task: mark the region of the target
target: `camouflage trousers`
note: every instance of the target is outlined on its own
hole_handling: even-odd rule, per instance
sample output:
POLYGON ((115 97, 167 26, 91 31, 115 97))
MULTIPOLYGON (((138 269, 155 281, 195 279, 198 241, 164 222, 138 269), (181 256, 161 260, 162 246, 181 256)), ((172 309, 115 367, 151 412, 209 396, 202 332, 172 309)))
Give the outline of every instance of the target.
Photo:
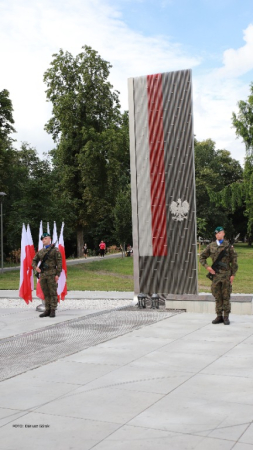
POLYGON ((232 290, 232 286, 230 282, 230 275, 225 274, 221 275, 219 274, 214 277, 211 287, 211 291, 213 296, 215 297, 216 303, 216 311, 217 315, 221 316, 223 311, 224 311, 224 315, 230 314, 231 310, 230 295, 232 290))
POLYGON ((46 277, 40 278, 40 282, 41 288, 45 297, 45 307, 46 311, 51 310, 56 310, 58 301, 57 298, 57 284, 55 281, 55 275, 51 275, 46 277))

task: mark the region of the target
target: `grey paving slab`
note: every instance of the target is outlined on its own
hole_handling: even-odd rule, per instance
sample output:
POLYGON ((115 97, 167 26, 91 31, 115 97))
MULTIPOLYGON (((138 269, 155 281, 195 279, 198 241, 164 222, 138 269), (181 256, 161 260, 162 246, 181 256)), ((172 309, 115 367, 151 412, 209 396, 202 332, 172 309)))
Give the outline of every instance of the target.
POLYGON ((53 383, 51 384, 46 381, 37 379, 32 379, 31 377, 27 377, 25 373, 21 375, 4 381, 0 383, 0 408, 10 408, 23 411, 29 409, 38 407, 56 399, 65 394, 75 390, 76 389, 76 385, 61 383, 53 383))
POLYGON ((109 372, 113 371, 118 368, 118 366, 98 364, 87 364, 74 361, 69 361, 65 359, 61 359, 50 364, 48 368, 48 364, 28 372, 23 376, 27 379, 37 379, 52 383, 64 383, 74 385, 84 385, 88 384, 92 381, 99 379, 109 372))
MULTIPOLYGON (((20 417, 21 417, 25 414, 24 413, 23 411, 14 410, 9 408, 0 408, 0 429, 1 430, 1 426, 2 427, 7 424, 12 422, 20 417)), ((1 431, 0 432, 0 436, 1 435, 1 431)))
POLYGON ((236 344, 242 341, 251 336, 252 332, 252 328, 250 329, 245 329, 241 327, 225 326, 223 324, 213 325, 211 324, 207 326, 195 331, 195 332, 184 337, 184 339, 191 340, 196 340, 201 341, 205 340, 213 342, 217 342, 228 343, 230 342, 236 344))
POLYGON ((143 413, 138 416, 133 423, 137 426, 149 426, 175 432, 185 432, 208 436, 214 430, 220 427, 237 426, 251 423, 253 416, 253 397, 248 393, 252 392, 252 380, 233 377, 216 377, 197 375, 192 377, 143 413))
POLYGON ((253 424, 250 424, 241 436, 239 440, 240 443, 249 444, 253 445, 253 424))
MULTIPOLYGON (((36 449, 69 450, 89 449, 96 450, 150 450, 155 448, 173 450, 253 450, 253 376, 252 371, 253 319, 248 316, 232 316, 230 327, 211 325, 212 316, 208 314, 183 313, 114 338, 76 353, 4 381, 0 383, 0 450, 36 449), (39 424, 49 426, 40 429, 39 424)), ((20 321, 8 310, 5 317, 0 310, 0 321, 4 319, 10 328, 29 331, 29 315, 19 315, 20 321)), ((63 320, 71 320, 74 316, 70 310, 63 320)), ((36 326, 48 326, 40 318, 36 326)))
POLYGON ((225 353, 234 348, 234 342, 225 342, 225 343, 217 341, 201 340, 194 340, 192 336, 188 339, 183 337, 179 339, 174 340, 167 344, 162 347, 162 351, 170 354, 171 355, 176 354, 180 355, 183 359, 185 354, 193 355, 197 355, 200 357, 207 354, 214 357, 222 356, 225 353))
MULTIPOLYGON (((124 336, 120 336, 114 339, 106 341, 106 342, 99 344, 98 348, 115 348, 115 349, 119 348, 123 349, 136 350, 136 338, 135 331, 133 331, 124 336)), ((160 348, 164 346, 168 343, 173 342, 173 339, 161 338, 153 336, 151 331, 150 336, 143 336, 142 333, 139 333, 138 343, 138 347, 141 347, 142 350, 147 353, 151 352, 156 349, 160 348)))
MULTIPOLYGON (((205 401, 198 397, 181 397, 177 392, 177 398, 172 398, 173 392, 172 392, 147 410, 140 414, 134 420, 129 422, 129 425, 139 426, 156 429, 160 429, 180 433, 187 433, 201 435, 208 437, 212 431, 217 429, 220 425, 226 419, 231 427, 237 426, 244 422, 249 422, 252 418, 253 411, 252 406, 241 404, 233 404, 229 402, 215 401, 205 401)), ((178 391, 181 391, 179 386, 178 391)), ((240 436, 238 431, 238 438, 240 436)))
MULTIPOLYGON (((166 450, 170 449, 177 450, 191 450, 195 448, 197 444, 203 442, 203 437, 187 435, 187 440, 185 435, 173 433, 165 431, 139 427, 129 426, 127 425, 122 427, 117 431, 113 433, 108 437, 106 438, 96 446, 96 450, 155 450, 153 449, 166 450)), ((229 450, 232 447, 228 447, 229 450)))
POLYGON ((56 313, 56 317, 54 318, 47 317, 43 318, 38 317, 42 313, 30 310, 28 311, 20 312, 5 314, 0 315, 0 339, 15 336, 23 333, 32 331, 40 329, 45 327, 49 325, 53 326, 54 325, 71 319, 88 315, 96 312, 92 310, 71 310, 73 311, 63 310, 56 313))
POLYGON ((121 390, 141 392, 163 394, 167 394, 186 381, 192 375, 188 373, 176 372, 165 373, 163 368, 154 367, 149 367, 149 370, 143 367, 135 367, 131 365, 129 365, 112 370, 107 374, 85 385, 80 391, 86 391, 108 387, 113 387, 121 390))
POLYGON ((242 377, 248 377, 253 379, 253 348, 252 344, 248 344, 244 343, 238 345, 232 349, 226 354, 221 358, 216 361, 210 366, 204 369, 203 373, 209 374, 222 375, 242 377))
MULTIPOLYGON (((226 426, 224 424, 220 424, 220 426, 214 430, 213 430, 209 433, 209 437, 211 437, 221 439, 236 441, 238 441, 241 437, 246 432, 248 427, 249 427, 248 423, 245 423, 240 425, 226 426)), ((252 438, 250 442, 253 442, 252 438)))
POLYGON ((119 426, 118 424, 101 422, 94 420, 84 420, 76 418, 58 416, 56 417, 45 414, 40 414, 33 412, 26 415, 10 423, 3 428, 0 428, 1 450, 25 450, 29 449, 43 450, 47 449, 52 450, 68 450, 73 449, 82 450, 89 450, 116 430, 119 426))
POLYGON ((122 366, 139 359, 141 356, 146 354, 147 352, 146 348, 142 348, 142 346, 135 346, 135 348, 121 348, 106 347, 106 352, 105 347, 101 347, 99 344, 95 347, 91 347, 80 352, 66 357, 66 361, 74 361, 86 363, 102 364, 111 365, 122 366))
POLYGON ((110 388, 105 388, 97 389, 85 392, 79 387, 76 391, 43 406, 37 409, 38 412, 68 417, 72 417, 116 423, 123 424, 132 419, 155 403, 162 397, 162 395, 150 393, 148 396, 145 392, 139 392, 136 396, 136 392, 124 391, 120 391, 120 389, 110 388))
POLYGON ((253 445, 241 443, 237 443, 233 448, 233 450, 251 450, 253 449, 253 445))
POLYGON ((200 358, 198 354, 185 353, 181 354, 165 352, 162 347, 162 350, 157 350, 144 356, 139 358, 135 361, 131 362, 131 366, 140 367, 146 367, 146 371, 150 366, 158 368, 158 367, 162 367, 166 374, 171 372, 169 371, 180 371, 186 373, 194 373, 198 372, 203 369, 208 365, 212 363, 217 358, 212 354, 202 354, 200 358))

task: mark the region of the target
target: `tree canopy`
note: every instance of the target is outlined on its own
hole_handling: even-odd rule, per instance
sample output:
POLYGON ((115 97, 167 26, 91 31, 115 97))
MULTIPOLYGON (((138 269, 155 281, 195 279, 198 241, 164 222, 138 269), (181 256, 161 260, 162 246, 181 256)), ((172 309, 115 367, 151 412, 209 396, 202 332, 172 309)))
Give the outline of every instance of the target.
POLYGON ((222 202, 219 196, 231 183, 241 183, 243 178, 243 171, 238 161, 232 158, 229 151, 225 150, 215 150, 215 142, 210 139, 200 142, 195 139, 195 169, 196 191, 196 197, 198 233, 203 235, 203 233, 210 237, 213 235, 213 231, 218 224, 223 225, 229 231, 230 237, 238 230, 238 226, 234 226, 236 222, 235 218, 239 214, 241 219, 243 219, 241 212, 236 208, 240 205, 236 204, 233 210, 230 200, 226 202, 226 199, 222 202))
MULTIPOLYGON (((83 243, 83 233, 93 227, 95 222, 106 220, 108 228, 112 227, 113 213, 116 197, 116 189, 120 176, 121 164, 128 163, 126 143, 126 128, 125 123, 126 117, 121 116, 118 95, 108 80, 111 65, 90 47, 84 46, 82 52, 75 57, 61 49, 58 54, 54 54, 50 67, 44 74, 44 80, 47 86, 47 99, 53 104, 52 117, 45 126, 47 132, 51 134, 56 144, 55 149, 51 152, 56 178, 55 190, 58 198, 62 200, 62 210, 66 223, 70 220, 77 233, 77 255, 81 255, 83 243)), ((104 237, 99 236, 98 241, 104 237)))

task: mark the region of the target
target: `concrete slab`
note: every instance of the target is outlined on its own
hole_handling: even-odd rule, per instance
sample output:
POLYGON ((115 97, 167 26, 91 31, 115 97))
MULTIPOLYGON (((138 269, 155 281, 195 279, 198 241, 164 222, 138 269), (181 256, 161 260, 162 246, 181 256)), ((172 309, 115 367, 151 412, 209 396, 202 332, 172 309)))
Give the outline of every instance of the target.
MULTIPOLYGON (((148 326, 143 326, 129 333, 93 346, 67 357, 61 357, 56 361, 1 382, 0 387, 0 450, 32 449, 73 450, 144 450, 158 449, 175 450, 253 450, 253 372, 253 323, 252 316, 242 315, 231 315, 231 326, 212 325, 213 314, 184 313, 175 315, 148 326)), ((34 313, 30 311, 17 315, 7 310, 5 316, 0 310, 0 319, 12 332, 29 331, 30 322, 38 328, 49 325, 43 320, 34 318, 34 313)), ((59 321, 75 317, 71 310, 64 317, 59 315, 59 321)))
POLYGON ((148 372, 145 367, 137 367, 132 365, 128 365, 110 371, 109 373, 89 383, 79 391, 84 391, 109 387, 113 387, 117 389, 134 391, 139 392, 146 392, 148 396, 150 393, 167 394, 183 383, 193 375, 191 373, 171 371, 166 375, 163 368, 155 367, 149 367, 148 372))
MULTIPOLYGON (((176 295, 168 294, 168 295, 165 301, 166 307, 168 309, 181 309, 187 312, 204 313, 208 313, 215 314, 215 301, 214 297, 210 294, 204 293, 198 295, 176 295)), ((231 294, 231 313, 239 315, 246 315, 244 314, 253 315, 253 298, 252 294, 231 294)))
POLYGON ((80 449, 84 450, 88 450, 92 448, 98 443, 114 432, 120 425, 107 422, 101 422, 94 420, 84 420, 76 418, 60 416, 56 417, 45 414, 34 413, 29 413, 7 425, 0 430, 1 442, 1 450, 25 450, 30 449, 43 450, 47 449, 54 450, 80 449))
POLYGON ((8 408, 0 408, 0 428, 7 424, 11 423, 17 419, 18 419, 24 415, 24 412, 22 411, 15 410, 8 408))
POLYGON ((26 379, 36 379, 51 383, 62 383, 80 386, 83 386, 90 383, 92 381, 99 379, 108 373, 116 370, 118 366, 98 364, 87 364, 79 362, 73 361, 69 361, 65 358, 50 364, 50 371, 48 368, 48 364, 28 372, 25 375, 26 379))
POLYGON ((237 443, 233 448, 233 450, 252 450, 252 445, 250 445, 242 443, 237 443))
POLYGON ((20 376, 12 378, 0 383, 0 408, 9 408, 24 411, 28 409, 36 408, 60 397, 64 394, 74 391, 77 387, 75 384, 57 383, 53 383, 51 384, 44 380, 32 379, 24 374, 20 375, 20 376))
POLYGON ((64 322, 71 319, 86 316, 92 314, 98 310, 79 310, 65 310, 57 311, 56 317, 54 318, 47 317, 43 318, 39 317, 40 312, 35 311, 31 310, 26 310, 18 311, 14 309, 15 313, 11 312, 4 314, 2 309, 0 317, 0 339, 15 336, 23 333, 41 329, 47 326, 54 326, 55 324, 64 322))
POLYGON ((124 424, 144 411, 159 400, 163 395, 150 393, 147 396, 146 392, 138 392, 137 396, 135 392, 125 391, 114 388, 101 388, 88 391, 83 391, 80 387, 76 391, 38 408, 37 412, 59 416, 79 418, 124 424))
MULTIPOLYGON (((185 435, 168 432, 167 431, 157 430, 141 427, 129 426, 127 425, 122 427, 117 431, 101 442, 96 447, 97 450, 109 450, 113 449, 122 450, 155 450, 153 449, 166 450, 170 449, 177 450, 186 450, 195 449, 197 445, 203 441, 203 437, 188 435, 186 440, 185 435)), ((230 450, 231 446, 226 448, 230 450)))
POLYGON ((252 445, 253 439, 253 424, 248 425, 247 423, 247 427, 244 433, 242 433, 239 439, 239 442, 242 444, 247 444, 252 445))

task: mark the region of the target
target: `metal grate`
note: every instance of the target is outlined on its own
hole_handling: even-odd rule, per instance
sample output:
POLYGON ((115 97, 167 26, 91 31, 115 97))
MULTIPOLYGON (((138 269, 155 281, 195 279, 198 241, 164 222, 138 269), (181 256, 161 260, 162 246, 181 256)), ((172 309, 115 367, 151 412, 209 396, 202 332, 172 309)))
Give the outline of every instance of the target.
POLYGON ((98 312, 84 317, 67 321, 53 326, 49 326, 42 329, 20 335, 14 337, 1 340, 0 355, 0 381, 10 378, 40 366, 106 341, 127 333, 138 328, 158 322, 179 313, 166 312, 154 310, 134 310, 125 307, 114 310, 98 312))

